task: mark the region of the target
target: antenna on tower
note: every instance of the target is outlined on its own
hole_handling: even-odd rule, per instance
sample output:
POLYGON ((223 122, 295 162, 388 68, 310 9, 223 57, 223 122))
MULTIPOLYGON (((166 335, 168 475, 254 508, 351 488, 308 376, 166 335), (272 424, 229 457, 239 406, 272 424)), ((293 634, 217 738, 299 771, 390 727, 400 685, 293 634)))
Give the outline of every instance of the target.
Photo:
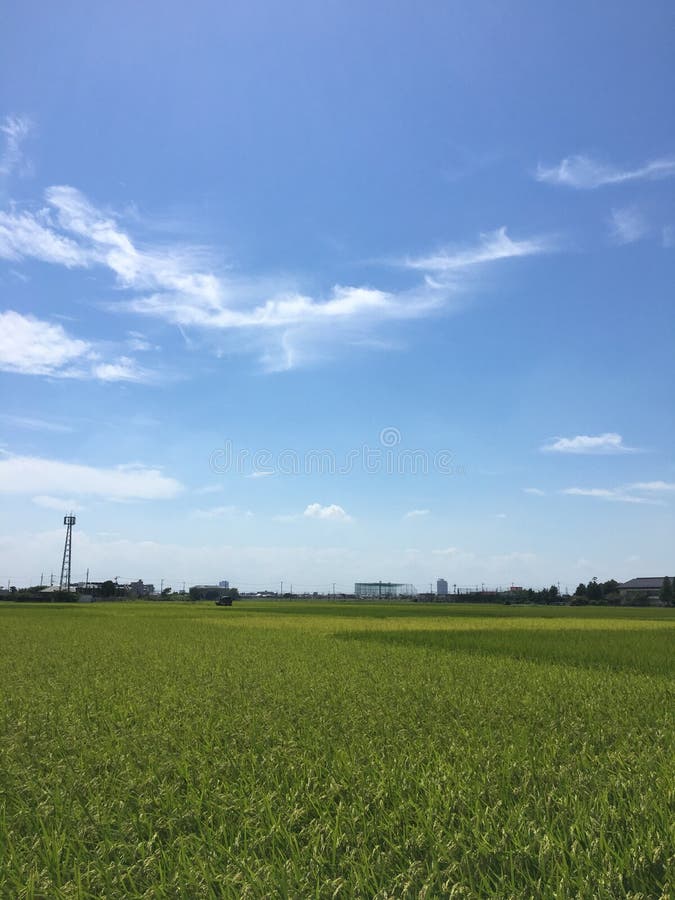
POLYGON ((76 522, 76 517, 72 515, 64 516, 64 524, 66 527, 66 533, 60 583, 60 591, 66 591, 70 592, 71 578, 72 531, 73 526, 76 522))

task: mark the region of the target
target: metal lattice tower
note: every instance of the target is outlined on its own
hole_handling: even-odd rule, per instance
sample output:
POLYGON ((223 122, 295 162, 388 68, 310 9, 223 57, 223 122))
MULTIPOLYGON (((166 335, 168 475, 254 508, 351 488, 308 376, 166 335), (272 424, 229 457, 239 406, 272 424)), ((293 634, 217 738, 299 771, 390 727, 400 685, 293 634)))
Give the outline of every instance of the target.
POLYGON ((66 533, 60 583, 60 591, 70 591, 71 577, 71 562, 72 540, 72 530, 73 526, 76 522, 76 517, 72 515, 64 516, 64 525, 66 525, 66 533))

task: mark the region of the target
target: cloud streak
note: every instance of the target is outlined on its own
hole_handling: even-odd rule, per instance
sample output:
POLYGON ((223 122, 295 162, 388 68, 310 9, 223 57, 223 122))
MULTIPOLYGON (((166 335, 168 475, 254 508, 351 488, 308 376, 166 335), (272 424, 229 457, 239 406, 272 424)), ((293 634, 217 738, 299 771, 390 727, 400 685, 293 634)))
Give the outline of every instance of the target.
POLYGON ((579 189, 594 189, 605 186, 622 184, 631 181, 664 179, 675 176, 675 157, 667 157, 649 161, 636 168, 621 168, 595 160, 591 157, 583 155, 575 155, 564 158, 559 164, 549 167, 538 165, 536 179, 541 182, 579 189))
POLYGON ((508 236, 506 227, 502 227, 492 232, 481 234, 479 243, 475 246, 458 249, 444 249, 431 255, 406 259, 402 264, 408 268, 437 274, 455 272, 501 260, 535 255, 551 251, 555 247, 550 238, 537 237, 520 240, 514 240, 508 236))
POLYGON ((4 146, 0 154, 0 177, 7 177, 17 171, 21 174, 27 170, 24 160, 22 149, 22 145, 32 128, 32 122, 25 116, 6 116, 0 125, 0 132, 4 139, 4 146))
POLYGON ((182 329, 191 328, 216 338, 242 332, 248 349, 257 352, 265 368, 272 370, 293 368, 319 355, 315 348, 338 342, 355 344, 384 323, 424 317, 448 310, 457 290, 456 279, 461 272, 499 260, 533 255, 551 249, 551 243, 543 238, 511 239, 504 228, 482 235, 476 246, 403 261, 403 267, 424 273, 419 284, 400 290, 383 290, 370 285, 337 285, 314 297, 281 279, 239 276, 231 271, 210 271, 212 257, 201 248, 186 246, 139 246, 122 227, 119 217, 98 208, 72 186, 52 186, 45 193, 46 207, 35 212, 0 212, 0 257, 16 262, 32 258, 71 269, 103 268, 112 274, 120 294, 107 308, 160 319, 182 329))
POLYGON ((558 437, 543 445, 540 449, 544 452, 550 453, 596 455, 607 455, 637 452, 637 449, 624 445, 622 436, 617 433, 605 433, 597 436, 585 435, 578 435, 572 438, 558 437))
POLYGON ((65 491, 81 496, 93 496, 107 499, 124 500, 152 500, 173 498, 183 490, 182 485, 175 479, 164 475, 160 470, 140 465, 123 465, 111 468, 97 467, 37 457, 15 455, 0 459, 0 493, 11 494, 28 494, 51 497, 63 495, 65 491))

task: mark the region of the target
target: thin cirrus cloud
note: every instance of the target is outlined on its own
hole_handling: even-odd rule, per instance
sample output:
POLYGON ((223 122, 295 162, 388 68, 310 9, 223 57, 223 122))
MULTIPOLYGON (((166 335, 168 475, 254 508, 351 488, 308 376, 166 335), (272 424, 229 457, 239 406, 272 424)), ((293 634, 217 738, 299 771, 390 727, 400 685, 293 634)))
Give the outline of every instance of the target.
POLYGON ((414 519, 419 518, 426 517, 430 515, 430 509, 412 509, 405 513, 404 518, 407 519, 414 519))
POLYGON ((527 487, 522 490, 528 494, 536 496, 544 496, 547 494, 544 490, 534 487, 527 487))
POLYGON ((140 465, 123 465, 110 468, 93 466, 31 456, 10 455, 0 459, 0 493, 11 494, 29 494, 45 497, 63 496, 65 490, 80 496, 89 496, 115 500, 151 500, 170 499, 177 496, 184 488, 176 479, 165 475, 158 469, 140 465))
POLYGON ((4 139, 4 145, 0 155, 0 177, 6 178, 15 172, 19 174, 24 174, 30 170, 23 155, 22 145, 32 129, 32 122, 27 116, 6 116, 0 124, 0 132, 4 139))
POLYGON ((214 257, 203 249, 189 246, 138 246, 123 229, 117 217, 94 206, 79 190, 69 186, 52 186, 45 191, 46 206, 37 211, 0 212, 0 256, 13 262, 35 259, 73 269, 103 268, 113 274, 119 292, 107 308, 160 319, 184 329, 191 328, 221 336, 233 332, 248 333, 251 348, 267 369, 291 368, 311 358, 311 345, 341 341, 356 343, 375 328, 389 321, 413 319, 448 310, 458 284, 439 277, 503 259, 533 255, 552 248, 543 238, 511 239, 504 228, 482 236, 477 246, 402 262, 405 267, 425 273, 419 284, 399 291, 382 290, 372 286, 337 285, 317 298, 280 279, 238 276, 229 271, 209 271, 214 257))
POLYGON ((613 432, 597 435, 578 435, 572 438, 558 437, 543 445, 540 449, 545 453, 601 455, 607 455, 637 452, 637 448, 626 446, 621 435, 613 432))
POLYGON ((563 489, 560 493, 571 496, 577 496, 593 498, 610 501, 642 505, 663 505, 663 501, 649 497, 636 496, 635 494, 630 493, 629 486, 612 489, 598 488, 586 488, 574 487, 563 489))
POLYGON ((39 495, 32 498, 32 502, 39 507, 46 509, 60 511, 65 513, 72 512, 70 513, 80 512, 86 508, 80 503, 72 499, 56 497, 47 495, 39 495))
POLYGON ((610 236, 613 242, 620 245, 625 245, 638 241, 647 235, 651 229, 643 214, 633 207, 611 210, 609 223, 610 229, 610 236))
POLYGON ((249 510, 242 511, 238 507, 231 505, 222 505, 220 506, 205 508, 200 508, 192 510, 190 514, 192 518, 199 519, 219 519, 226 518, 230 519, 239 518, 253 518, 253 513, 249 510))
POLYGON ((575 155, 565 158, 556 165, 548 167, 539 164, 536 174, 536 179, 541 182, 581 189, 592 189, 634 181, 663 179, 675 176, 675 157, 666 157, 647 162, 635 168, 621 168, 595 160, 591 157, 583 155, 575 155))
POLYGON ((416 258, 407 258, 402 262, 405 267, 435 274, 454 272, 500 260, 536 255, 554 250, 554 242, 549 238, 540 237, 517 240, 510 238, 504 226, 492 232, 481 234, 479 243, 472 247, 445 249, 433 254, 416 258))
POLYGON ((60 378, 90 378, 102 381, 151 381, 151 373, 142 368, 130 357, 123 356, 111 361, 104 360, 91 342, 72 337, 60 324, 46 321, 11 310, 0 312, 0 370, 25 375, 39 375, 60 378))

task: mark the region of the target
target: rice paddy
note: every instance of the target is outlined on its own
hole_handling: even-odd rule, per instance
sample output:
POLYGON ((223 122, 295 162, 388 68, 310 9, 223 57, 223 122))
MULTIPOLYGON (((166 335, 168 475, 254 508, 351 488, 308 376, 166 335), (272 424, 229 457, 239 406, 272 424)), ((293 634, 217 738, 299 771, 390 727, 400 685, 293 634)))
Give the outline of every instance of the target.
POLYGON ((255 603, 241 601, 229 610, 202 603, 0 606, 0 897, 25 898, 268 898, 669 898, 674 895, 675 833, 675 610, 575 608, 255 603))

